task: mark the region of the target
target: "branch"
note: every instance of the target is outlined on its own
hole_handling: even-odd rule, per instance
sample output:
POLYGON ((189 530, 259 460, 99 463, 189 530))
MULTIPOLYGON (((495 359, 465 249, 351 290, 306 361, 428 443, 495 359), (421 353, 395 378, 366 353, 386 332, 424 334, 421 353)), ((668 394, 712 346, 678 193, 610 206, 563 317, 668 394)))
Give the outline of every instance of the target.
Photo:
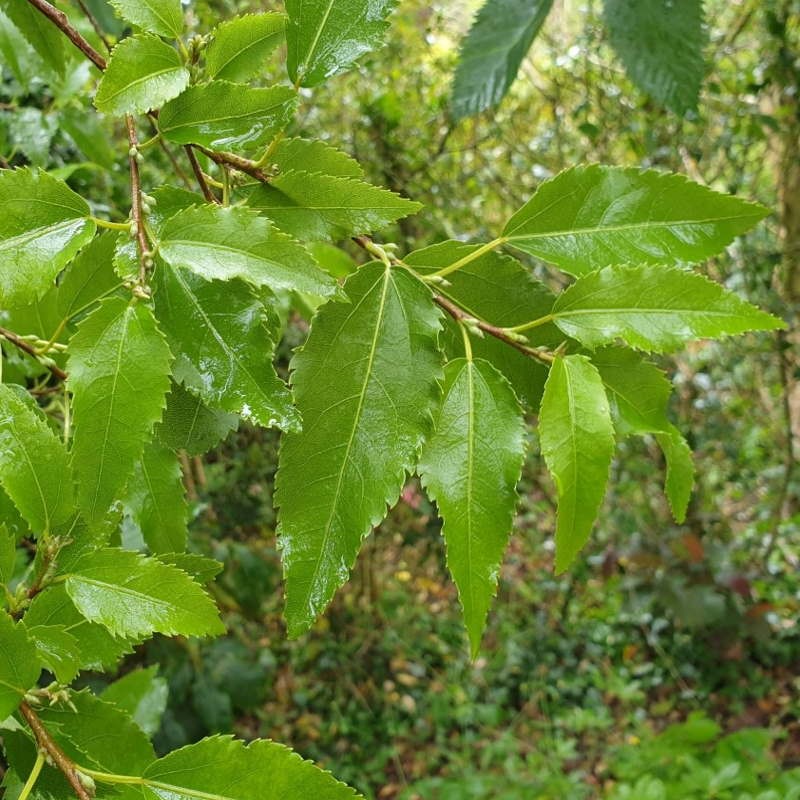
POLYGON ((220 201, 213 193, 208 185, 193 148, 191 145, 185 145, 184 148, 190 162, 192 169, 206 201, 210 203, 218 204, 220 201))
POLYGON ((71 24, 66 14, 55 7, 45 0, 28 0, 29 3, 58 27, 69 39, 96 67, 102 71, 106 69, 107 63, 103 56, 95 50, 92 46, 71 24))
POLYGON ((138 138, 134 118, 130 115, 126 115, 126 123, 130 148, 129 153, 131 191, 132 199, 132 216, 135 228, 139 254, 139 282, 144 286, 148 266, 147 261, 149 254, 149 244, 146 232, 142 200, 140 175, 138 158, 139 154, 138 147, 138 138))
POLYGON ((41 354, 28 342, 17 334, 4 328, 0 327, 0 338, 4 339, 18 348, 44 365, 58 380, 63 381, 67 379, 67 374, 51 361, 42 359, 41 354))
POLYGON ((213 161, 219 165, 225 166, 229 166, 236 170, 247 174, 261 182, 267 183, 271 180, 270 176, 257 166, 257 163, 249 159, 244 158, 231 153, 213 151, 201 146, 195 146, 202 152, 213 161))

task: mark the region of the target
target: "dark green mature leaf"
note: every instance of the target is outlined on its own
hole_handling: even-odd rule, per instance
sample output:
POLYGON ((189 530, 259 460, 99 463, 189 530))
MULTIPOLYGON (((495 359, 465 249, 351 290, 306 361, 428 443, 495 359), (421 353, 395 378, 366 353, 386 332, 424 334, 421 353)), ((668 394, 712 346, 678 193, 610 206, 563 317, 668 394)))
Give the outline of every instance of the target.
POLYGON ((517 498, 516 485, 520 477, 524 458, 524 418, 518 402, 505 378, 487 361, 459 359, 446 365, 443 401, 435 417, 434 431, 423 449, 418 469, 422 482, 444 521, 443 532, 447 548, 448 567, 458 587, 473 657, 477 656, 489 606, 496 591, 499 568, 510 535, 517 498))
POLYGON ((222 23, 214 29, 212 41, 206 51, 206 71, 210 77, 230 81, 245 81, 265 70, 266 58, 283 41, 286 21, 284 15, 276 13, 262 13, 237 16, 222 23))
POLYGON ((191 576, 201 585, 209 583, 224 569, 224 564, 214 559, 192 553, 171 553, 158 555, 157 558, 164 563, 177 567, 191 576))
POLYGON ((87 620, 103 625, 115 637, 139 638, 157 632, 169 635, 203 636, 221 634, 224 630, 213 602, 200 586, 181 570, 154 559, 129 551, 110 548, 85 555, 75 563, 69 573, 62 577, 69 595, 78 610, 87 620))
POLYGON ((422 206, 392 192, 352 178, 292 171, 278 176, 267 185, 261 185, 250 196, 248 204, 270 218, 278 227, 297 238, 310 241, 343 239, 356 234, 366 234, 383 228, 399 219, 417 212, 422 206))
POLYGON ((145 303, 110 297, 103 301, 93 313, 83 321, 70 344, 68 385, 73 394, 74 437, 72 451, 72 463, 77 475, 79 505, 89 523, 100 521, 125 488, 155 424, 160 419, 169 385, 170 352, 156 324, 151 310, 145 303))
POLYGON ((72 476, 65 447, 43 419, 10 385, 0 383, 0 482, 35 535, 47 534, 57 526, 67 521, 74 511, 72 476))
POLYGON ((587 541, 599 507, 604 495, 614 450, 614 432, 609 405, 599 373, 586 356, 572 355, 555 359, 546 383, 539 416, 539 432, 542 455, 556 484, 558 501, 555 568, 559 573, 568 568, 587 541))
POLYGON ((521 64, 552 6, 553 0, 487 0, 478 13, 468 34, 462 44, 453 86, 452 111, 456 119, 473 115, 499 104, 513 84, 521 64))
POLYGON ((287 586, 286 614, 290 635, 297 636, 309 627, 346 579, 363 539, 398 498, 406 472, 413 468, 420 445, 431 426, 431 413, 440 391, 437 383, 440 373, 436 339, 441 321, 427 288, 407 271, 374 263, 361 268, 343 284, 350 303, 334 302, 324 305, 315 317, 307 343, 294 357, 292 382, 304 425, 301 432, 286 435, 282 444, 276 488, 276 503, 280 508, 279 537, 287 586))
POLYGON ((117 238, 114 232, 107 231, 91 241, 68 266, 60 280, 57 291, 57 308, 63 318, 70 318, 86 310, 95 302, 121 284, 113 269, 113 260, 117 238))
POLYGON ((592 165, 573 167, 543 183, 525 206, 510 219, 503 233, 504 240, 514 247, 555 265, 566 272, 581 276, 604 266, 629 263, 674 265, 683 262, 698 262, 719 252, 738 235, 749 229, 769 213, 764 207, 712 191, 679 175, 634 169, 592 165))
POLYGON ((672 267, 645 266, 641 267, 609 267, 582 277, 557 298, 552 313, 553 320, 565 333, 591 348, 611 343, 619 338, 634 347, 649 351, 663 352, 678 349, 688 340, 702 338, 718 338, 728 335, 758 330, 773 330, 785 327, 783 321, 756 308, 719 285, 696 273, 672 267))
POLYGON ((157 275, 156 307, 159 319, 177 356, 173 370, 174 377, 210 405, 239 415, 266 427, 276 426, 286 430, 297 430, 301 421, 293 406, 290 393, 278 376, 271 361, 274 345, 263 304, 243 281, 209 281, 179 268, 163 268, 157 275))
POLYGON ((300 138, 282 139, 270 160, 283 173, 301 168, 305 173, 321 173, 332 176, 362 178, 363 170, 357 161, 345 153, 320 140, 312 140, 300 138))
POLYGON ((80 670, 80 644, 77 638, 63 625, 46 626, 40 625, 29 625, 26 616, 25 621, 29 639, 34 643, 40 660, 46 668, 53 673, 58 681, 64 684, 69 684, 74 680, 80 670))
POLYGON ((89 219, 90 211, 88 204, 61 181, 43 172, 26 169, 0 171, 0 306, 5 308, 28 303, 41 297, 52 285, 59 272, 94 235, 96 225, 89 219))
POLYGON ((166 37, 179 38, 183 30, 183 14, 180 0, 108 0, 123 18, 147 32, 166 37))
POLYGON ((63 75, 66 66, 65 59, 64 39, 61 33, 47 18, 28 3, 17 0, 0 0, 0 8, 20 31, 25 39, 33 48, 44 63, 58 74, 63 75))
POLYGON ((134 670, 108 686, 102 694, 102 700, 112 704, 123 711, 150 737, 157 733, 166 707, 169 691, 167 680, 157 675, 158 667, 154 666, 149 668, 134 670))
POLYGON ((175 99, 165 105, 159 114, 159 128, 168 140, 181 144, 196 144, 216 149, 254 148, 264 143, 289 124, 297 106, 298 96, 291 88, 280 86, 257 88, 217 80, 208 84, 192 86, 175 99))
POLYGON ((15 624, 12 618, 4 611, 0 610, 0 720, 4 719, 14 712, 22 700, 26 692, 34 686, 41 672, 41 667, 35 647, 28 637, 25 627, 22 623, 15 624))
POLYGON ((677 428, 670 426, 668 432, 656 434, 656 439, 664 454, 667 466, 665 489, 672 513, 678 523, 684 523, 694 484, 695 472, 691 449, 683 436, 677 428))
POLYGON ((702 0, 604 0, 604 18, 608 28, 610 41, 623 63, 629 77, 644 92, 651 95, 656 101, 679 114, 697 107, 700 88, 705 70, 703 51, 707 38, 704 21, 702 0))
POLYGON ((188 270, 208 280, 228 280, 240 278, 256 286, 268 286, 274 290, 297 290, 320 296, 328 296, 336 292, 336 282, 320 269, 311 256, 301 245, 274 228, 267 220, 246 209, 203 206, 184 210, 165 222, 161 229, 160 255, 171 266, 188 270))
POLYGON ((285 0, 288 19, 286 34, 288 49, 287 66, 290 77, 296 85, 310 87, 320 84, 328 78, 351 67, 359 57, 380 45, 389 26, 388 19, 398 0, 285 0))
POLYGON ((94 105, 102 112, 114 115, 142 113, 160 107, 183 91, 189 82, 190 75, 176 50, 154 35, 136 35, 125 39, 116 45, 98 87, 94 105))

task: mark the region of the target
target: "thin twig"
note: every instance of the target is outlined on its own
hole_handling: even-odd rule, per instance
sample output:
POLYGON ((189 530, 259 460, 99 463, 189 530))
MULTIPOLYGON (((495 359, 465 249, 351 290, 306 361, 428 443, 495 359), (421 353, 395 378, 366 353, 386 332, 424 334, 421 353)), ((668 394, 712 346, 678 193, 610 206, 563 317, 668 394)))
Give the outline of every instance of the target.
POLYGON ((0 338, 4 339, 35 359, 44 365, 58 380, 63 381, 67 379, 67 374, 56 365, 49 360, 43 360, 41 356, 31 344, 17 334, 0 326, 0 338))
POLYGON ((45 0, 28 0, 29 3, 58 27, 69 39, 96 67, 102 71, 106 69, 107 63, 103 56, 95 50, 93 46, 72 26, 66 14, 55 7, 45 0))
POLYGON ((257 166, 256 162, 227 152, 217 152, 198 145, 197 148, 218 165, 231 167, 236 170, 247 174, 261 182, 267 183, 271 180, 270 176, 257 166))
POLYGON ((108 52, 110 53, 112 49, 111 43, 110 43, 98 21, 84 1, 85 0, 74 0, 84 15, 88 20, 108 52))
POLYGON ((146 281, 147 265, 147 258, 149 254, 149 245, 145 228, 145 223, 141 191, 141 183, 138 158, 138 137, 134 118, 130 115, 126 115, 126 123, 130 148, 129 155, 132 204, 132 214, 139 251, 139 281, 143 286, 146 281))
POLYGON ((184 148, 190 162, 193 171, 203 195, 207 202, 218 204, 220 201, 211 190, 206 180, 193 148, 191 145, 185 145, 184 148))

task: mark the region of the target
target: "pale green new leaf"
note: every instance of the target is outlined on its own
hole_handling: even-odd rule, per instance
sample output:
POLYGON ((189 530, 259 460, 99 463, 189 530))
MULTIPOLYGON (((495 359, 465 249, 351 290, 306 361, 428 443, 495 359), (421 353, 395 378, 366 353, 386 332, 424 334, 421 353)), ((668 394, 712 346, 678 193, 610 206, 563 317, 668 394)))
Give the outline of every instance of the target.
POLYGON ((36 536, 47 533, 68 520, 75 509, 71 471, 65 447, 45 421, 11 385, 0 383, 0 483, 36 536))
POLYGON ((65 60, 64 37, 55 25, 29 3, 18 0, 0 0, 0 8, 8 17, 46 65, 59 75, 64 75, 66 65, 65 60))
POLYGON ((228 280, 240 278, 256 286, 267 286, 274 290, 296 290, 320 296, 328 296, 336 292, 336 282, 320 269, 307 250, 294 240, 274 228, 269 221, 246 209, 203 206, 184 210, 165 222, 160 231, 161 241, 158 254, 171 266, 188 270, 208 280, 228 280))
POLYGON ((92 523, 102 520, 111 505, 123 491, 150 437, 154 424, 160 419, 169 385, 170 352, 157 326, 151 310, 145 303, 110 297, 102 302, 92 314, 83 321, 70 343, 68 367, 68 386, 73 394, 74 435, 72 449, 72 463, 78 479, 78 503, 87 520, 92 523))
POLYGON ((190 76, 177 51, 154 35, 136 35, 125 39, 116 45, 98 87, 94 105, 101 111, 116 116, 139 113, 158 108, 181 93, 188 85, 190 76))
POLYGON ((571 355, 555 359, 546 383, 539 415, 539 434, 542 454, 556 485, 558 498, 555 568, 559 574, 568 568, 587 541, 605 491, 615 444, 612 417, 601 378, 597 370, 585 356, 571 355))
POLYGON ((427 288, 404 268, 390 269, 375 263, 363 267, 343 285, 350 303, 332 302, 322 306, 313 321, 308 341, 293 359, 292 383, 303 422, 302 432, 285 435, 281 449, 276 488, 276 504, 280 507, 279 538, 286 581, 286 614, 290 635, 297 636, 309 627, 347 578, 363 539, 399 497, 406 472, 413 468, 420 447, 431 425, 431 415, 440 391, 437 381, 441 373, 436 341, 441 319, 427 288))
POLYGON ((520 66, 550 10, 554 0, 486 0, 478 13, 468 34, 462 43, 453 85, 452 106, 453 115, 457 119, 473 115, 499 104, 515 80, 520 66))
POLYGON ((181 144, 196 144, 219 150, 235 150, 239 148, 254 148, 268 141, 289 124, 299 101, 297 95, 291 88, 280 86, 257 88, 217 80, 207 84, 193 86, 165 105, 159 114, 159 128, 167 140, 181 144))
POLYGON ((14 712, 22 700, 26 692, 34 686, 41 672, 41 667, 35 646, 30 640, 22 623, 15 624, 12 618, 4 611, 0 609, 0 720, 4 719, 14 712))
POLYGON ((84 555, 62 579, 68 594, 78 610, 87 620, 103 625, 115 637, 139 638, 157 632, 169 635, 202 636, 221 634, 224 630, 213 602, 200 586, 181 570, 153 558, 148 558, 130 551, 110 548, 84 555))
POLYGON ((89 219, 90 210, 86 201, 69 189, 65 183, 43 172, 26 169, 0 170, 0 306, 7 308, 28 303, 43 296, 52 287, 59 272, 94 235, 96 225, 89 219))
POLYGON ((573 167, 544 182, 526 205, 511 218, 503 233, 504 241, 573 275, 582 275, 608 265, 632 263, 669 265, 700 261, 718 253, 738 235, 752 227, 769 213, 765 207, 715 192, 680 175, 634 169, 593 165, 573 167))
POLYGON ((489 362, 459 359, 446 365, 443 400, 435 416, 434 431, 423 449, 418 469, 424 488, 435 502, 442 518, 448 566, 458 588, 473 657, 477 656, 489 606, 496 591, 499 569, 511 531, 517 498, 516 485, 520 477, 524 456, 524 416, 509 383, 489 362))
POLYGON ((707 41, 702 0, 604 0, 604 18, 608 29, 610 42, 622 61, 629 77, 642 91, 652 96, 657 102, 679 114, 697 108, 699 93, 705 70, 703 50, 707 41))
POLYGON ((296 171, 278 175, 268 185, 264 184, 255 189, 247 203, 272 220, 278 227, 299 239, 310 241, 343 239, 358 234, 367 234, 383 228, 399 219, 415 213, 422 207, 419 203, 408 200, 392 192, 353 178, 296 171))
POLYGON ((300 138, 282 139, 270 160, 280 173, 301 169, 307 173, 320 173, 333 176, 359 178, 363 177, 363 169, 355 159, 343 152, 320 140, 312 140, 300 138))
POLYGON ((29 624, 26 616, 24 620, 29 639, 34 643, 39 657, 44 666, 53 673, 58 681, 67 685, 73 681, 79 672, 81 656, 80 644, 76 636, 63 625, 46 626, 29 624))
POLYGON ((783 321, 756 308, 721 286, 696 273, 673 267, 643 266, 639 267, 608 267, 580 278, 556 299, 551 316, 564 333, 592 349, 621 339, 631 346, 647 351, 664 352, 681 348, 689 339, 716 338, 751 331, 785 328, 783 321))
POLYGON ((108 0, 111 4, 124 19, 147 32, 176 39, 180 37, 183 31, 183 14, 180 0, 108 0))
POLYGON ((230 81, 245 81, 265 71, 267 57, 284 40, 285 18, 282 14, 268 12, 259 14, 241 15, 220 24, 213 30, 213 39, 206 51, 206 71, 210 77, 230 81))
POLYGON ((359 57, 381 45, 389 25, 388 19, 398 0, 286 0, 285 6, 288 17, 286 36, 288 48, 287 65, 289 75, 295 85, 310 87, 320 84, 328 78, 351 67, 359 57))
POLYGON ((656 434, 656 439, 664 454, 667 468, 666 473, 665 490, 673 515, 677 522, 681 523, 685 521, 687 510, 694 485, 695 472, 691 449, 680 431, 672 425, 666 433, 656 434))
POLYGON ((163 714, 166 709, 169 689, 166 679, 158 676, 158 666, 138 670, 129 673, 108 686, 102 693, 102 700, 112 704, 126 713, 144 732, 147 736, 152 737, 158 732, 163 714))

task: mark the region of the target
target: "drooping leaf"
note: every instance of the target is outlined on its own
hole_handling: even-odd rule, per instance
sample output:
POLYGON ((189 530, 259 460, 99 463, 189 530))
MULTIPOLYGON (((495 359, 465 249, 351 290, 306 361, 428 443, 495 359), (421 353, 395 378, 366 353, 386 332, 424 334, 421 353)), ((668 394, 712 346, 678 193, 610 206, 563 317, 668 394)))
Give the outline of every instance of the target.
POLYGON ((605 266, 630 263, 674 265, 683 262, 698 262, 722 251, 735 237, 753 226, 767 215, 767 208, 730 196, 717 193, 680 175, 634 169, 593 165, 573 167, 544 182, 526 205, 510 219, 503 233, 505 241, 517 248, 556 266, 568 273, 580 276, 605 266))
POLYGON ((694 484, 695 472, 691 449, 680 431, 672 425, 667 432, 656 434, 656 439, 664 454, 667 467, 665 485, 665 491, 675 520, 679 523, 684 523, 694 484))
POLYGON ((459 359, 446 366, 442 403, 435 416, 434 431, 423 449, 418 469, 424 487, 437 506, 444 523, 443 534, 446 542, 448 567, 458 587, 473 657, 477 656, 489 606, 496 591, 499 569, 510 534, 517 499, 516 485, 520 477, 524 458, 524 418, 518 402, 505 378, 487 361, 459 359))
POLYGON ((642 91, 652 96, 657 102, 679 114, 697 108, 699 93, 705 70, 703 51, 707 38, 704 21, 702 0, 604 0, 604 19, 608 29, 610 42, 622 61, 629 77, 642 91))
POLYGON ((138 669, 129 673, 108 686, 102 693, 102 700, 111 703, 126 713, 144 732, 149 737, 155 735, 159 729, 162 717, 166 708, 169 691, 167 681, 158 675, 158 668, 155 666, 143 669, 138 669))
POLYGON ((367 234, 383 228, 399 219, 415 213, 421 208, 421 204, 406 199, 392 192, 353 178, 294 171, 278 175, 268 184, 261 184, 251 195, 247 203, 269 218, 282 230, 302 240, 338 240, 357 234, 367 234))
MULTIPOLYGON (((44 626, 26 624, 27 635, 36 648, 39 658, 43 665, 55 675, 57 680, 64 684, 69 684, 74 680, 80 670, 80 644, 77 638, 63 625, 44 626)), ((28 623, 27 616, 24 621, 28 623)))
POLYGON ((31 4, 17 0, 0 0, 0 8, 8 17, 46 65, 59 75, 63 75, 66 65, 63 35, 46 17, 34 8, 31 4))
POLYGON ((153 558, 147 558, 131 551, 109 548, 84 555, 63 578, 70 598, 78 610, 87 620, 103 625, 115 637, 139 638, 157 632, 169 635, 204 636, 216 635, 224 631, 213 602, 198 584, 180 570, 153 558))
POLYGON ((193 86, 165 105, 159 114, 159 128, 167 140, 181 144, 196 144, 215 149, 232 150, 239 148, 253 148, 263 144, 288 125, 297 106, 298 96, 291 88, 280 86, 258 88, 217 80, 207 84, 193 86))
POLYGON ((281 14, 268 12, 266 13, 241 15, 221 23, 213 30, 213 39, 206 51, 206 71, 210 77, 230 81, 245 81, 257 75, 265 69, 267 56, 284 40, 285 26, 285 17, 281 14))
POLYGON ((142 302, 130 302, 122 298, 107 298, 81 324, 70 344, 68 367, 68 385, 73 394, 74 437, 72 451, 72 461, 78 480, 78 502, 88 522, 99 522, 124 489, 162 411, 169 386, 170 352, 156 324, 151 309, 142 302))
POLYGON ((180 37, 183 31, 183 15, 180 0, 108 0, 111 4, 123 18, 147 32, 176 39, 180 37))
POLYGON ((116 45, 98 87, 94 105, 101 111, 113 115, 135 114, 158 108, 181 93, 187 86, 190 76, 177 51, 156 36, 150 35, 136 35, 125 39, 116 45))
POLYGON ((68 520, 75 508, 71 472, 66 449, 41 416, 9 384, 0 384, 0 483, 36 536, 47 533, 68 520))
POLYGON ((28 303, 43 296, 46 291, 51 288, 58 273, 94 235, 95 225, 90 219, 89 205, 62 182, 44 172, 26 169, 0 170, 0 306, 7 308, 28 303))
POLYGON ((749 331, 778 329, 784 327, 783 321, 756 308, 721 286, 696 273, 672 267, 644 266, 640 267, 609 267, 582 277, 558 297, 553 308, 552 317, 561 330, 591 349, 622 339, 629 345, 648 351, 662 352, 678 349, 689 339, 716 338, 749 331))
POLYGON ((513 83, 521 65, 552 6, 552 0, 487 0, 479 11, 467 36, 462 43, 453 87, 452 106, 453 115, 457 119, 473 115, 499 104, 513 83))
POLYGON ((609 405, 599 373, 586 356, 572 355, 555 359, 546 383, 539 416, 539 434, 542 454, 556 485, 558 497, 555 567, 559 573, 568 568, 587 541, 599 507, 604 495, 614 450, 614 432, 609 405))
POLYGON ((320 173, 331 176, 361 178, 363 174, 363 169, 355 159, 343 152, 320 140, 312 140, 300 138, 282 139, 276 148, 271 160, 274 165, 282 173, 300 169, 307 173, 320 173))
POLYGON ((318 267, 308 252, 299 244, 273 227, 267 220, 245 209, 204 206, 184 210, 165 222, 161 229, 160 255, 171 266, 188 270, 207 280, 228 280, 240 278, 256 286, 268 286, 274 290, 294 290, 327 297, 336 291, 336 282, 318 267))
POLYGON ((380 45, 389 26, 388 18, 396 4, 396 0, 288 0, 285 4, 288 17, 286 36, 288 48, 287 65, 289 76, 296 85, 310 87, 320 84, 328 78, 351 67, 358 58, 380 45))
POLYGON ((378 263, 363 267, 344 284, 350 303, 334 302, 322 306, 313 322, 308 341, 293 361, 292 382, 303 422, 303 431, 286 435, 282 444, 276 488, 276 503, 280 508, 279 537, 286 580, 286 614, 290 635, 295 636, 306 630, 346 580, 362 540, 396 500, 431 423, 432 408, 438 397, 439 360, 435 342, 441 320, 425 286, 404 269, 389 269, 378 263))
POLYGON ((22 623, 15 624, 11 616, 0 609, 0 718, 4 719, 14 712, 23 699, 26 692, 34 686, 41 672, 41 667, 35 647, 28 637, 25 627, 22 623))

